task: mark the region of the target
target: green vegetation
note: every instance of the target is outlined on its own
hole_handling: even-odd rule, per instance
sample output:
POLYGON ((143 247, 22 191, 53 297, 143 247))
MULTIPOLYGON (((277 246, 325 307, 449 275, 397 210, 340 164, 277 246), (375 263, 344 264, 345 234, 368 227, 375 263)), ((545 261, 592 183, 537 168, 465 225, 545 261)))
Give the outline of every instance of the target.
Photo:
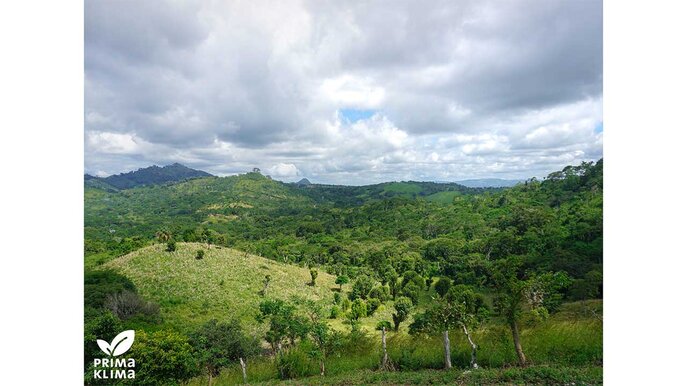
POLYGON ((176 252, 167 252, 161 244, 150 246, 111 261, 103 266, 107 269, 113 269, 129 278, 143 297, 159 303, 164 327, 188 331, 213 319, 223 322, 228 322, 235 318, 244 323, 254 323, 254 318, 262 299, 258 293, 263 287, 265 274, 271 275, 266 293, 268 297, 286 300, 296 295, 331 304, 333 297, 331 288, 337 288, 335 277, 324 272, 318 277, 318 286, 308 286, 311 278, 309 269, 273 261, 230 249, 195 243, 178 243, 176 252), (200 261, 195 258, 197 249, 205 250, 204 258, 200 261))
POLYGON ((307 383, 340 383, 347 376, 355 383, 384 382, 388 383, 437 382, 450 378, 468 383, 600 383, 602 358, 603 234, 603 161, 568 167, 540 181, 534 179, 507 189, 470 189, 458 185, 421 182, 398 182, 359 187, 280 183, 255 172, 239 176, 199 178, 169 185, 155 185, 118 190, 87 183, 85 191, 85 368, 87 384, 92 358, 99 353, 95 338, 109 340, 122 329, 135 329, 148 365, 136 379, 143 384, 176 384, 194 377, 194 382, 243 383, 243 362, 249 383, 291 379, 307 383), (455 367, 472 369, 470 373, 426 371, 455 367), (384 327, 388 359, 384 365, 380 328, 384 327), (176 347, 183 354, 173 359, 167 347, 176 347), (164 375, 167 358, 178 366, 164 375))

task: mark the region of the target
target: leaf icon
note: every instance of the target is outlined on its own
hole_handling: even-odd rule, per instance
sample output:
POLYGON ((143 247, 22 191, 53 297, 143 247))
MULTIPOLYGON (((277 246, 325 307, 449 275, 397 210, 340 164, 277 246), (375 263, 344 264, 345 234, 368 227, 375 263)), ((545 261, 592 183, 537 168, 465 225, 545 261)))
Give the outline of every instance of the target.
POLYGON ((134 341, 135 335, 135 330, 128 330, 119 334, 115 337, 110 345, 111 353, 112 356, 117 356, 122 354, 129 350, 132 345, 134 341))
POLYGON ((98 345, 103 352, 108 355, 111 355, 111 351, 109 343, 103 340, 99 339, 98 338, 97 343, 98 345))

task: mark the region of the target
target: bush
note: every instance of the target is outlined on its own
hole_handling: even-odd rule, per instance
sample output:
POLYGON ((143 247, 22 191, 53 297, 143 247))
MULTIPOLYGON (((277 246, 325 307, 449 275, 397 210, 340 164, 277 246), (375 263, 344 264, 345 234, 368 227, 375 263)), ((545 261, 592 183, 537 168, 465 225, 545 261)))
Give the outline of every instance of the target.
POLYGON ((279 370, 280 376, 283 379, 288 379, 305 377, 310 375, 314 375, 318 373, 318 366, 316 362, 312 360, 304 351, 306 351, 306 347, 297 347, 286 352, 280 356, 277 361, 277 366, 279 370))
POLYGON ((375 282, 372 278, 366 275, 362 275, 357 278, 353 284, 349 297, 351 300, 355 300, 356 298, 367 299, 370 292, 374 286, 375 282))
POLYGON ((358 299, 354 300, 351 306, 350 317, 353 320, 357 320, 368 315, 367 305, 363 300, 358 298, 358 299))
POLYGON ((159 315, 159 306, 153 302, 148 302, 140 298, 136 293, 126 290, 116 294, 111 294, 107 296, 104 306, 120 319, 123 320, 127 320, 139 314, 149 317, 157 318, 159 315))
POLYGON ((437 282, 435 285, 435 291, 442 297, 443 297, 447 294, 450 289, 452 285, 452 283, 450 279, 446 277, 441 277, 437 282))
POLYGON ((136 287, 127 277, 111 270, 96 271, 86 272, 84 276, 84 303, 85 307, 102 308, 108 295, 118 293, 127 290, 132 292, 136 292, 136 287))
POLYGON ((166 251, 168 252, 172 252, 176 251, 176 243, 173 241, 169 241, 168 243, 167 241, 167 246, 166 251))
POLYGON ((384 302, 390 299, 391 299, 391 295, 390 290, 388 286, 375 286, 369 293, 369 298, 377 299, 381 302, 384 302))
POLYGON ((242 330, 240 324, 237 320, 233 320, 228 323, 219 323, 213 319, 206 323, 198 330, 191 335, 190 342, 196 351, 196 355, 202 364, 212 376, 217 376, 221 368, 235 362, 240 358, 246 358, 258 353, 259 343, 256 339, 249 338, 242 330))
POLYGON ((409 298, 412 302, 414 306, 418 304, 421 292, 421 288, 412 283, 410 283, 404 287, 402 291, 402 296, 409 298))
POLYGON ((335 292, 334 295, 334 304, 340 304, 341 300, 341 294, 339 292, 335 292))
POLYGON ((348 310, 351 306, 351 302, 349 299, 345 298, 341 301, 341 310, 344 312, 348 310))
POLYGON ((203 259, 203 258, 205 254, 204 250, 197 250, 196 255, 196 259, 198 260, 203 259))
POLYGON ((334 319, 338 318, 341 314, 341 309, 337 306, 336 305, 331 308, 331 312, 329 317, 330 319, 334 319))
POLYGON ((162 330, 149 334, 143 331, 137 331, 134 343, 128 355, 136 360, 136 385, 178 385, 198 374, 198 364, 194 356, 193 349, 185 335, 169 330, 162 330))
POLYGON ((375 298, 373 298, 368 300, 367 305, 368 309, 367 312, 367 316, 372 316, 380 306, 381 304, 380 300, 375 298))

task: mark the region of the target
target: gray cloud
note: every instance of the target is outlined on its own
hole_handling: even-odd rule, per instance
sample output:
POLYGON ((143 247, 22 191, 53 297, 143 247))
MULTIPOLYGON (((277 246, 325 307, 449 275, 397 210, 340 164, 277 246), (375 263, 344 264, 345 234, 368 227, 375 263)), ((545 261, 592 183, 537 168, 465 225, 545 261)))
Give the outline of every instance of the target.
POLYGON ((601 157, 603 133, 594 131, 602 121, 602 1, 470 1, 408 2, 262 1, 210 2, 88 0, 85 9, 85 73, 86 172, 108 174, 148 165, 180 162, 218 174, 238 173, 257 166, 287 180, 307 177, 319 182, 364 183, 403 179, 449 180, 462 178, 496 176, 507 178, 542 176, 565 165, 601 157), (371 117, 351 122, 342 115, 342 108, 374 111, 371 117))

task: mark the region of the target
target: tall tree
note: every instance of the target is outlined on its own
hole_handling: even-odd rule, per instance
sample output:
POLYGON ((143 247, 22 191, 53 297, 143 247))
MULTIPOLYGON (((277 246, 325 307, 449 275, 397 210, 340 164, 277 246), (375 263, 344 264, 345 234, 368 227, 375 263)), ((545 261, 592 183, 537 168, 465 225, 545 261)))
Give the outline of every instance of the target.
POLYGON ((505 319, 511 329, 515 351, 520 365, 525 366, 527 362, 526 357, 522 348, 520 336, 519 319, 526 307, 529 306, 530 310, 536 310, 544 306, 546 299, 569 284, 570 280, 565 273, 551 273, 539 274, 525 271, 523 256, 512 256, 495 261, 491 266, 490 285, 495 290, 494 307, 505 319))

